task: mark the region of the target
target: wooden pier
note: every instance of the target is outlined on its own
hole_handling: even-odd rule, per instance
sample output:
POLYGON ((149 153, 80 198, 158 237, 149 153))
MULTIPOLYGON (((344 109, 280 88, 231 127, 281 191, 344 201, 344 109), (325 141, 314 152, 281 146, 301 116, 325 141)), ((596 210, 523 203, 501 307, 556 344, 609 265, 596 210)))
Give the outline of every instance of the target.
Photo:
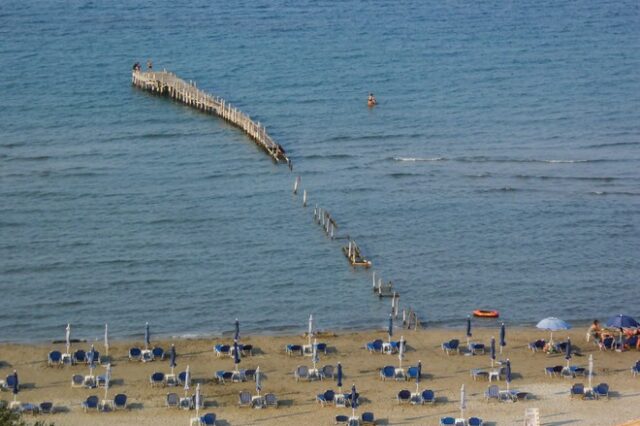
POLYGON ((361 254, 360 250, 355 241, 350 239, 347 246, 343 247, 343 252, 346 257, 351 265, 355 267, 363 267, 367 268, 371 267, 372 263, 371 261, 365 259, 361 254))
POLYGON ((253 121, 250 117, 221 98, 205 92, 197 88, 195 82, 186 82, 172 73, 165 71, 158 72, 133 70, 132 75, 132 84, 136 87, 152 93, 168 97, 194 108, 217 116, 227 121, 231 124, 243 130, 260 147, 272 157, 275 162, 284 162, 292 168, 291 161, 287 156, 284 149, 268 135, 264 126, 253 121))

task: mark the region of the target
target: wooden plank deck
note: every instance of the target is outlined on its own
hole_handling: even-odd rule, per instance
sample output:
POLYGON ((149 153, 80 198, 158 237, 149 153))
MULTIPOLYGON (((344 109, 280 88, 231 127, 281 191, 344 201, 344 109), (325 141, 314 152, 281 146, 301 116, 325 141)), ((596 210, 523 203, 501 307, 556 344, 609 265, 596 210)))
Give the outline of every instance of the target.
POLYGON ((136 87, 152 93, 168 97, 204 112, 216 115, 242 130, 277 163, 284 162, 292 169, 291 161, 287 156, 284 149, 269 136, 264 126, 253 121, 250 117, 227 102, 222 98, 205 92, 197 88, 195 82, 186 82, 170 72, 164 71, 157 72, 132 70, 132 84, 136 87))

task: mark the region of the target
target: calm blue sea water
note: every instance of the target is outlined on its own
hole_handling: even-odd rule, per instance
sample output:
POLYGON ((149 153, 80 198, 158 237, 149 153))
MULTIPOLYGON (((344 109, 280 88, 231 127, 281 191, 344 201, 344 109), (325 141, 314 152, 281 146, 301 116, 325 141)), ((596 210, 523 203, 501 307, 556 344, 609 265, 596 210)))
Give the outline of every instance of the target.
POLYGON ((4 0, 0 6, 0 230, 0 340, 45 340, 64 337, 64 325, 71 321, 76 337, 96 338, 107 321, 115 338, 141 335, 146 320, 157 335, 214 335, 231 330, 237 316, 244 330, 263 333, 303 332, 309 312, 315 314, 319 328, 383 328, 390 305, 371 296, 369 272, 350 270, 340 250, 340 243, 326 238, 291 191, 294 177, 285 166, 276 166, 241 133, 222 122, 172 102, 137 91, 130 86, 130 65, 148 59, 227 99, 263 123, 290 154, 311 200, 330 210, 343 232, 353 236, 384 278, 393 280, 403 299, 432 324, 461 325, 469 311, 480 306, 499 309, 508 324, 527 324, 553 314, 575 323, 620 312, 640 316, 636 297, 640 266, 640 7, 637 1, 568 2, 274 1, 64 1, 4 0), (370 111, 365 104, 368 91, 374 91, 381 105, 370 111))

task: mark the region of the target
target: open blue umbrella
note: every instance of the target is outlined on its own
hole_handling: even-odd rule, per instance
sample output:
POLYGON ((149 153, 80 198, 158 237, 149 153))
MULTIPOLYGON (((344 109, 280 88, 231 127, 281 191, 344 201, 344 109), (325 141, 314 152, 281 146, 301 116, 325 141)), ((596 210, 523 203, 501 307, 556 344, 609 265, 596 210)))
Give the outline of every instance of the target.
POLYGON ((496 357, 495 338, 491 336, 490 350, 491 364, 493 368, 494 364, 496 357))
POLYGON ((337 385, 340 393, 342 392, 341 389, 342 386, 343 372, 341 363, 338 363, 337 366, 337 385))
POLYGON ((565 358, 567 361, 567 368, 569 368, 570 362, 570 361, 572 357, 571 352, 572 354, 572 347, 570 337, 567 341, 565 356, 565 358))
POLYGON ((391 342, 391 339, 393 335, 393 316, 390 314, 389 316, 388 329, 389 342, 391 342))
POLYGON ((17 399, 17 395, 19 392, 19 381, 18 377, 17 370, 14 370, 13 377, 13 383, 12 392, 14 396, 14 403, 17 399))
POLYGON ((620 314, 615 316, 608 319, 606 323, 606 327, 617 328, 635 328, 640 327, 640 323, 638 323, 634 318, 624 315, 620 314))
POLYGON ((237 341, 234 341, 234 365, 235 371, 237 374, 238 370, 238 365, 240 362, 240 353, 237 341))
POLYGON ((149 324, 147 321, 145 328, 145 334, 144 338, 145 342, 145 349, 147 350, 149 349, 150 341, 150 329, 149 324))
POLYGON ((506 336, 505 324, 503 323, 501 324, 500 333, 500 354, 502 354, 503 348, 506 344, 505 336, 506 336))
POLYGON ((510 382, 511 384, 512 375, 511 368, 511 364, 509 359, 507 359, 506 364, 506 376, 505 380, 507 385, 507 390, 509 390, 510 382))
POLYGON ((471 336, 472 338, 471 325, 471 318, 472 317, 468 316, 466 325, 466 329, 467 345, 469 345, 469 342, 471 336))
POLYGON ((174 367, 177 366, 176 361, 176 353, 175 346, 173 343, 170 350, 169 358, 169 362, 171 370, 171 373, 173 376, 174 372, 174 367))
POLYGON ((235 334, 234 339, 235 341, 239 341, 240 335, 240 330, 239 321, 236 317, 235 324, 235 334))
POLYGON ((538 322, 536 326, 537 328, 550 331, 550 342, 554 341, 553 340, 553 331, 566 330, 571 328, 571 325, 564 321, 560 319, 553 317, 548 317, 538 322))

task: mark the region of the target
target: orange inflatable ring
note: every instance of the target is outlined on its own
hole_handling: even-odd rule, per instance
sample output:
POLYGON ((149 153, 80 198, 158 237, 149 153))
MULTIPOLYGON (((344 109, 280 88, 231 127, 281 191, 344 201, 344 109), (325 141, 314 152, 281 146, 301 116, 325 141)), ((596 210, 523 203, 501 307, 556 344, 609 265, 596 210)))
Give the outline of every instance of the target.
POLYGON ((476 317, 493 318, 498 318, 500 313, 496 310, 482 310, 478 309, 473 311, 473 315, 476 317))

